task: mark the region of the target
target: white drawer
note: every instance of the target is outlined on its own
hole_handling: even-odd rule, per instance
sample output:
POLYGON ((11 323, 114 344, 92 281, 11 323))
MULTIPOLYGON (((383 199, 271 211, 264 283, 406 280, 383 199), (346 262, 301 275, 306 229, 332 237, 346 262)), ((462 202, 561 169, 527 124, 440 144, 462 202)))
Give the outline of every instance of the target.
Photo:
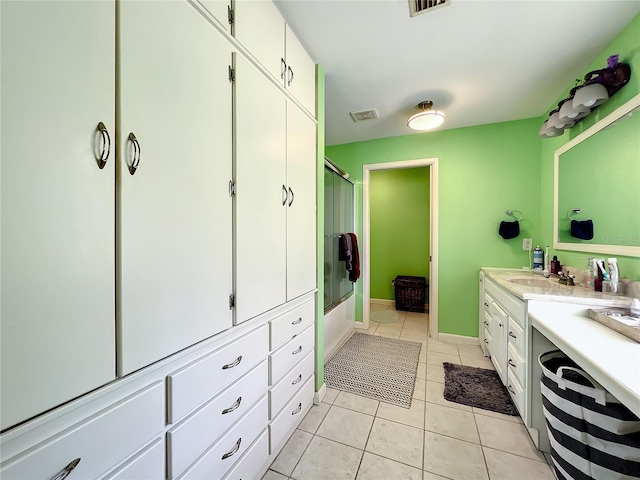
POLYGON ((220 439, 214 444, 193 464, 190 469, 178 478, 183 479, 213 479, 222 478, 234 464, 236 460, 240 458, 264 429, 267 423, 268 407, 268 402, 266 394, 255 406, 220 439))
POLYGON ((102 480, 155 480, 165 478, 165 450, 164 437, 159 437, 152 442, 117 469, 105 476, 102 480))
POLYGON ((524 328, 525 316, 525 305, 523 301, 510 294, 507 293, 488 279, 485 284, 485 289, 489 291, 489 292, 494 299, 508 314, 516 319, 520 325, 524 328))
POLYGON ((287 341, 300 333, 310 326, 314 324, 315 314, 315 302, 311 300, 295 308, 270 321, 270 350, 274 350, 287 341))
POLYGON ((282 408, 292 397, 295 393, 314 372, 314 356, 310 351, 306 357, 291 370, 288 374, 269 391, 269 397, 270 413, 269 420, 273 419, 282 408))
POLYGON ((230 384, 265 358, 268 353, 268 325, 263 326, 174 372, 167 377, 167 397, 168 401, 167 414, 169 423, 174 423, 230 384))
POLYGON ((167 433, 167 462, 169 478, 174 478, 186 468, 221 435, 247 412, 258 400, 268 388, 268 367, 266 359, 264 361, 202 407, 179 423, 167 433))
POLYGON ((512 345, 508 345, 508 368, 515 376, 519 382, 523 387, 526 386, 526 364, 524 360, 520 355, 513 347, 512 345))
POLYGON ((227 474, 223 480, 247 480, 260 479, 265 472, 261 469, 265 467, 269 456, 268 439, 268 433, 266 429, 263 432, 227 474))
POLYGON ((490 312, 490 306, 491 304, 494 300, 492 296, 485 292, 484 295, 483 304, 485 312, 488 313, 490 312))
POLYGON ((275 454, 286 440, 295 428, 302 420, 313 404, 314 390, 313 376, 305 382, 298 392, 286 406, 282 410, 278 416, 273 420, 269 426, 270 438, 270 454, 275 454))
POLYGON ((314 348, 314 328, 308 328, 303 332, 292 339, 275 352, 270 355, 270 385, 274 385, 278 382, 298 363, 314 348))
POLYGON ((508 375, 507 388, 513 400, 515 405, 523 419, 526 415, 525 408, 525 392, 520 384, 513 374, 513 372, 509 370, 508 375))
POLYGON ((4 479, 21 479, 54 478, 75 459, 80 458, 71 478, 97 478, 125 459, 164 429, 164 390, 162 381, 158 381, 50 438, 3 464, 0 470, 0 477, 4 479))
POLYGON ((508 342, 511 347, 512 345, 522 358, 526 358, 526 344, 525 331, 517 322, 511 321, 511 317, 508 326, 508 342))

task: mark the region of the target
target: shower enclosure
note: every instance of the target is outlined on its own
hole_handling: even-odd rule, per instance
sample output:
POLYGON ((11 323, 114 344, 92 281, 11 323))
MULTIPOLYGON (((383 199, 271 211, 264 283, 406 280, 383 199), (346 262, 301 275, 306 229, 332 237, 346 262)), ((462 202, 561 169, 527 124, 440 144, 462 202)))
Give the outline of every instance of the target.
POLYGON ((354 231, 354 184, 347 179, 348 175, 329 161, 325 159, 324 180, 325 197, 324 210, 324 307, 325 314, 353 294, 353 283, 349 281, 344 262, 338 259, 340 235, 354 231))

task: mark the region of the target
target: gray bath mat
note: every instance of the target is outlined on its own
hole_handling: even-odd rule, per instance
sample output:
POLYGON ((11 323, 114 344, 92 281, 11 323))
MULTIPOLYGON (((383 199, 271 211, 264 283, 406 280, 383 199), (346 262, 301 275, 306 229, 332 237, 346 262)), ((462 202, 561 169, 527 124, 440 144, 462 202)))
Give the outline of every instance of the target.
POLYGON ((393 339, 356 332, 338 351, 324 367, 324 378, 327 386, 378 400, 383 402, 410 408, 415 382, 420 351, 422 343, 393 339))
POLYGON ((396 323, 400 319, 400 314, 393 310, 373 310, 370 314, 370 320, 374 322, 388 324, 396 323))
POLYGON ((518 412, 508 392, 502 383, 496 371, 487 369, 460 365, 444 362, 445 378, 444 396, 446 400, 511 416, 519 416, 518 412))

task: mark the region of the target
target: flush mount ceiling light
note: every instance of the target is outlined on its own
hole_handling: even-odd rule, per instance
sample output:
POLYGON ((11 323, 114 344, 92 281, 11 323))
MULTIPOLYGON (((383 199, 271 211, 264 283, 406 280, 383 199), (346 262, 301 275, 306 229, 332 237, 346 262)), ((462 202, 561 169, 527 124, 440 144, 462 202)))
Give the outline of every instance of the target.
POLYGON ((443 124, 445 117, 444 113, 436 110, 432 110, 433 105, 433 101, 423 101, 416 106, 422 110, 422 111, 410 117, 407 122, 407 126, 413 130, 424 131, 436 128, 443 124))

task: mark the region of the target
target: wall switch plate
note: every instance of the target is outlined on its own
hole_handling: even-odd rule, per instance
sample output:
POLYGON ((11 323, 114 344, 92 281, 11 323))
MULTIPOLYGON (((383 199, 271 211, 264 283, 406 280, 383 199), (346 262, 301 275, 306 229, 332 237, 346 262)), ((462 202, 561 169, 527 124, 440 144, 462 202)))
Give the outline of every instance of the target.
POLYGON ((526 251, 531 251, 532 249, 532 238, 523 238, 522 245, 522 249, 526 251))

